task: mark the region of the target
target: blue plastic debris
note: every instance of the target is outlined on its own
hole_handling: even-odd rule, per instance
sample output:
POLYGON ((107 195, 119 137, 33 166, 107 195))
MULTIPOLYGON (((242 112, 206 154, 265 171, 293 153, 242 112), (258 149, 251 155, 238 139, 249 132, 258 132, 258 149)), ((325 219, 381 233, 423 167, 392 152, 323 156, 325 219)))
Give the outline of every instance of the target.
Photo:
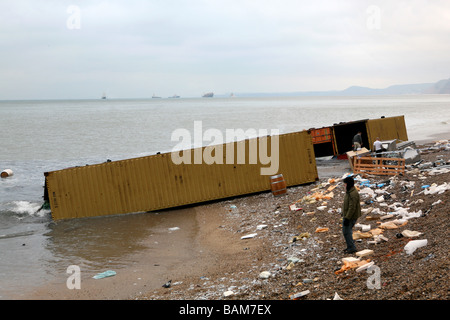
POLYGON ((430 185, 424 185, 420 188, 425 189, 430 187, 430 185))
POLYGON ((107 271, 100 273, 99 273, 92 277, 95 279, 102 279, 108 277, 110 277, 116 275, 116 272, 112 270, 107 270, 107 271))

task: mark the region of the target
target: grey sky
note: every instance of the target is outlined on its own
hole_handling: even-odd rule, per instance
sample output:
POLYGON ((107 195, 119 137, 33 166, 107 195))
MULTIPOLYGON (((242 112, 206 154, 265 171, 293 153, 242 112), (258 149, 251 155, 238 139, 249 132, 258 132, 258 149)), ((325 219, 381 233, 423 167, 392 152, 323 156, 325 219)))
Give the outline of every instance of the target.
POLYGON ((284 92, 318 90, 341 90, 353 85, 381 88, 394 84, 431 82, 450 77, 450 4, 448 0, 376 1, 224 0, 92 1, 84 0, 0 0, 0 99, 54 99, 99 98, 104 91, 112 98, 148 98, 154 93, 163 97, 175 94, 187 97, 197 97, 210 90, 218 94, 230 92, 284 92))

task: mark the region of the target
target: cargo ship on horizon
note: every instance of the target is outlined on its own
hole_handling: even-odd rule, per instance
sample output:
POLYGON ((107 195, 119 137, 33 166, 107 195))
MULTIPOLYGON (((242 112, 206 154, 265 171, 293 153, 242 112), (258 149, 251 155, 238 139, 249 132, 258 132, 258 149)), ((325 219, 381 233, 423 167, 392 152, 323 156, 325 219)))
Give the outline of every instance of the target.
POLYGON ((204 94, 203 95, 202 97, 206 98, 207 97, 211 97, 211 99, 214 95, 214 93, 213 92, 209 92, 204 94))

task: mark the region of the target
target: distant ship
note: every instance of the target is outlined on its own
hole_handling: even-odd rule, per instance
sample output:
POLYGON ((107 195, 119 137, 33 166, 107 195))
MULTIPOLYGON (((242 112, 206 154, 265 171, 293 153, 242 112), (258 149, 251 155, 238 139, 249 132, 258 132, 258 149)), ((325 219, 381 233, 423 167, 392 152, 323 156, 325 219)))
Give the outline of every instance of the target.
POLYGON ((106 94, 104 92, 101 98, 102 99, 106 99, 106 94))
POLYGON ((180 98, 180 96, 175 94, 172 96, 168 98, 180 98))
POLYGON ((154 94, 153 94, 152 98, 162 98, 158 96, 157 96, 154 94))
POLYGON ((214 95, 213 92, 208 92, 210 93, 206 93, 201 97, 205 97, 203 98, 207 97, 211 97, 211 99, 214 95))

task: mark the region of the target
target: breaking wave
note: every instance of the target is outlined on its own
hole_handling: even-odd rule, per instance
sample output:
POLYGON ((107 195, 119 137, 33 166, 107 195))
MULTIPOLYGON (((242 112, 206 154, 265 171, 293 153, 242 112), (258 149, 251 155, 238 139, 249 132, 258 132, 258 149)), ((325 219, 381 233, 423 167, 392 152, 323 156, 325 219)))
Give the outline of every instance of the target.
POLYGON ((42 209, 42 203, 35 202, 21 201, 12 201, 4 204, 0 210, 0 214, 7 213, 20 216, 28 216, 43 217, 49 215, 51 211, 48 209, 42 209))

